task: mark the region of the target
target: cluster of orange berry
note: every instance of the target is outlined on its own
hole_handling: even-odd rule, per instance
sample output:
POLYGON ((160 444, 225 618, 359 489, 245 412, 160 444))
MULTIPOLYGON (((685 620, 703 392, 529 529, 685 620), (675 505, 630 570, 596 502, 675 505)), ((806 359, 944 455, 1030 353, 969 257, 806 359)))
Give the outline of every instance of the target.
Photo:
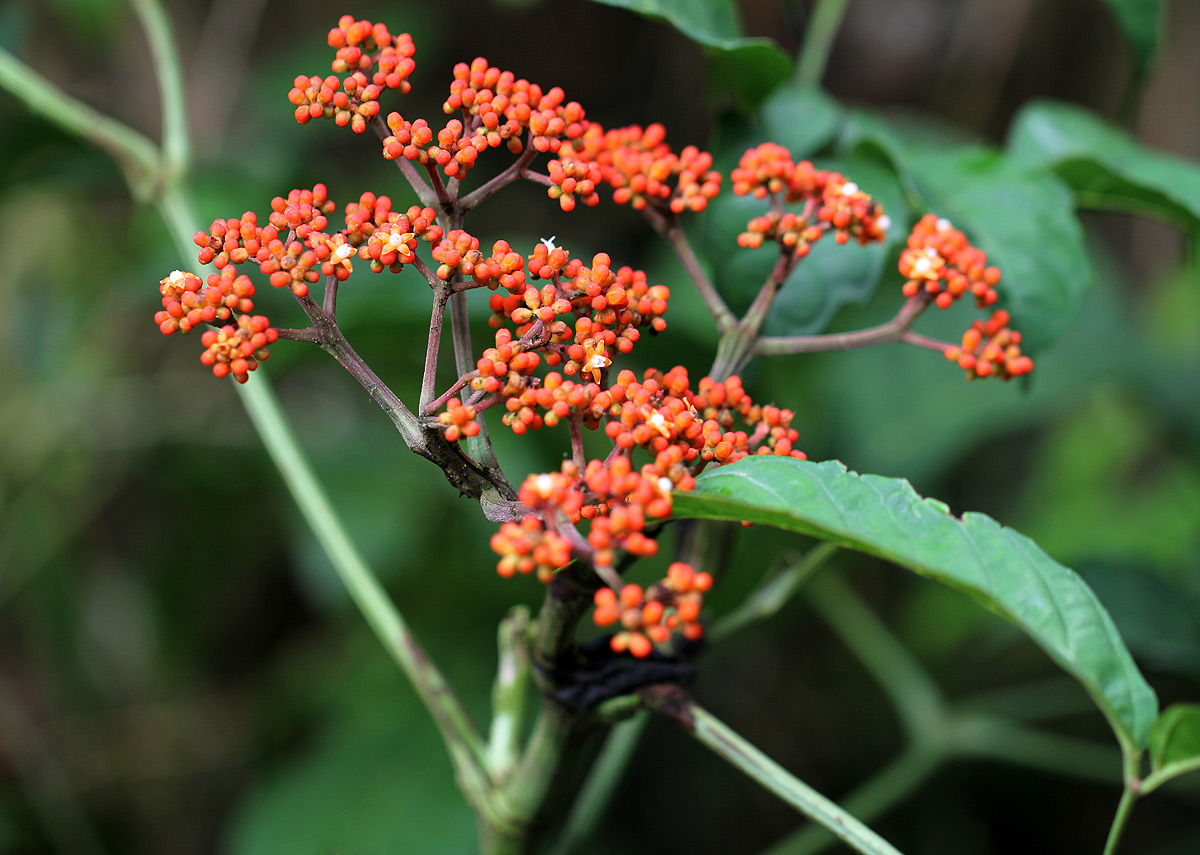
POLYGON ((836 241, 842 245, 852 239, 863 245, 884 240, 890 223, 880 204, 839 173, 816 169, 808 160, 796 164, 785 147, 772 143, 765 143, 747 151, 731 174, 735 194, 762 198, 773 197, 775 204, 770 211, 749 221, 746 231, 739 235, 738 244, 745 248, 758 248, 766 241, 776 241, 782 249, 800 257, 807 255, 811 246, 826 232, 832 230, 836 241), (799 213, 784 210, 781 203, 804 203, 799 213))
MULTIPOLYGON (((671 292, 630 267, 614 267, 609 255, 599 252, 587 263, 545 238, 527 256, 500 239, 486 256, 479 238, 457 227, 444 234, 431 207, 393 210, 390 197, 366 193, 345 208, 345 228, 332 232, 328 222, 336 207, 320 184, 273 200, 266 226, 252 212, 219 221, 195 235, 199 261, 218 268, 206 282, 179 270, 160 282, 164 306, 155 319, 164 335, 227 322, 203 333, 203 363, 243 383, 279 335, 264 316, 252 314, 254 287, 238 266, 253 261, 276 288, 288 287, 301 300, 321 277, 345 280, 357 255, 376 273, 417 263, 418 239, 431 243, 436 276, 454 291, 487 287, 494 338, 436 416, 448 442, 478 435, 482 411, 499 406, 503 423, 517 434, 568 422, 573 452, 558 472, 531 475, 521 486, 518 498, 529 511, 519 522, 505 522, 491 539, 500 575, 533 574, 546 583, 576 559, 591 563, 606 586, 595 595, 595 623, 620 628, 609 640, 614 651, 644 658, 678 632, 692 641, 702 635, 701 606, 713 579, 684 563, 672 563, 666 578, 646 589, 620 581, 615 569, 618 550, 641 557, 657 554, 658 543, 647 527, 670 516, 675 491, 689 491, 705 466, 731 463, 753 453, 800 457, 792 411, 755 404, 736 377, 691 382, 685 369, 609 372, 615 356, 630 352, 645 330, 661 332, 671 292), (603 430, 613 447, 602 459, 585 459, 581 429, 603 430)), ((426 166, 439 199, 451 206, 458 184, 441 185, 436 168, 449 179, 461 178, 485 151, 503 145, 521 157, 506 177, 525 176, 534 151, 553 155, 541 182, 564 211, 598 203, 601 185, 611 188, 613 201, 665 217, 703 209, 721 188, 711 155, 691 145, 674 153, 660 124, 604 130, 558 88, 545 89, 480 59, 457 65, 443 111, 452 117, 441 129, 390 112, 382 153, 426 166)), ((831 230, 837 242, 880 243, 890 223, 879 204, 843 175, 794 160, 787 148, 768 142, 746 151, 731 175, 734 193, 770 200, 768 212, 751 220, 737 241, 746 248, 774 242, 794 261, 831 230)), ((300 123, 325 116, 360 133, 380 111, 377 99, 385 88, 409 92, 415 50, 408 34, 393 37, 385 26, 344 16, 327 40, 337 51, 330 77, 298 77, 290 96, 300 123)), ((999 272, 947 221, 927 216, 916 225, 900 260, 905 292, 946 307, 968 292, 981 308, 995 303, 999 272)), ((944 351, 973 377, 1015 377, 1033 369, 1005 312, 997 311, 944 351)))
POLYGON ((352 270, 352 258, 356 255, 370 262, 372 270, 380 273, 385 267, 397 271, 413 260, 417 237, 432 242, 443 236, 432 209, 412 206, 403 213, 391 210, 391 198, 364 192, 357 203, 346 205, 344 230, 331 234, 321 230, 328 227, 327 215, 337 209, 320 184, 311 191, 292 190, 287 199, 275 197, 268 225, 260 227, 254 212, 247 212, 240 217, 214 221, 207 232, 199 231, 194 236, 200 263, 212 263, 219 269, 249 261, 255 261, 274 287, 289 287, 297 297, 307 296, 309 285, 328 275, 344 281, 352 270))
POLYGON ((625 584, 619 593, 610 588, 601 588, 594 596, 594 622, 602 627, 620 623, 621 630, 612 637, 610 645, 615 652, 629 651, 636 658, 648 657, 656 644, 666 644, 677 628, 688 640, 696 640, 703 636, 703 625, 699 622, 703 593, 710 589, 713 581, 708 573, 698 573, 686 562, 671 563, 665 579, 645 590, 638 584, 625 584))
POLYGON ((408 79, 415 69, 415 48, 411 36, 406 33, 393 37, 385 25, 362 20, 346 14, 328 34, 328 44, 338 50, 330 68, 336 73, 323 77, 300 75, 294 81, 288 99, 296 106, 295 117, 302 125, 315 118, 332 118, 340 126, 349 125, 356 134, 364 132, 367 124, 379 111, 378 98, 386 88, 407 93, 411 87, 408 79))
MULTIPOLYGON (((1002 276, 997 267, 988 265, 986 253, 970 244, 965 235, 943 218, 927 214, 914 227, 899 261, 899 270, 906 280, 903 286, 903 294, 910 298, 922 293, 934 295, 934 303, 944 310, 969 292, 980 309, 994 305, 998 298, 996 286, 1002 276)), ((987 321, 976 321, 964 334, 961 347, 951 346, 944 351, 946 358, 959 364, 971 379, 995 376, 1005 380, 1028 373, 1033 369, 1033 361, 1020 352, 1021 333, 1009 328, 1009 312, 997 309, 987 321)))
POLYGON ((177 270, 159 282, 163 308, 154 317, 163 335, 187 334, 200 324, 209 324, 232 319, 234 311, 240 313, 234 323, 205 331, 201 339, 205 349, 201 355, 201 363, 211 367, 216 377, 231 375, 239 382, 246 382, 250 372, 269 356, 267 346, 277 340, 278 334, 265 316, 248 314, 253 310, 254 287, 248 277, 236 275, 234 268, 227 267, 219 273, 211 274, 205 284, 194 274, 177 270))
POLYGON ((968 293, 974 297, 978 308, 984 308, 993 305, 998 297, 995 286, 1000 281, 1000 272, 995 266, 988 266, 986 254, 971 245, 965 235, 954 227, 946 219, 930 214, 923 217, 914 227, 899 261, 900 272, 906 279, 903 288, 904 296, 911 297, 923 292, 935 295, 935 303, 940 309, 948 308, 957 299, 968 293))
MULTIPOLYGON (((573 559, 585 557, 601 567, 612 568, 618 549, 643 557, 657 553, 657 542, 644 532, 649 522, 670 517, 674 490, 691 491, 697 473, 707 465, 731 463, 753 453, 805 457, 793 447, 798 437, 788 410, 754 404, 736 376, 722 382, 705 377, 693 391, 685 368, 677 367, 665 374, 650 369, 639 382, 632 371, 622 370, 613 386, 565 382, 557 372, 547 374, 533 402, 547 410, 545 421, 574 418, 593 430, 605 421, 605 433, 613 441, 613 450, 604 460, 592 459, 581 469, 575 461, 565 461, 560 472, 529 476, 518 495, 531 512, 519 522, 503 523, 490 545, 501 556, 497 567, 499 574, 534 573, 545 582, 573 559), (650 460, 636 469, 632 455, 640 448, 650 460), (575 527, 588 521, 586 538, 575 527), (736 428, 736 415, 748 429, 736 428)), ((698 621, 701 595, 711 581, 701 573, 694 584, 683 585, 679 573, 654 587, 647 617, 635 622, 631 613, 620 612, 625 630, 612 638, 613 650, 648 656, 654 643, 664 643, 675 628, 696 639, 703 631, 698 621), (670 621, 648 620, 656 608, 651 600, 674 608, 670 621)), ((600 626, 613 622, 600 607, 595 618, 600 626)), ((624 586, 620 596, 629 597, 638 589, 624 586)), ((541 419, 529 419, 528 426, 536 426, 541 419)), ((626 607, 643 607, 640 600, 626 607)))
POLYGON ((588 205, 595 205, 599 200, 594 188, 602 182, 613 188, 613 201, 640 210, 651 204, 676 214, 686 211, 702 211, 719 192, 722 175, 713 168, 713 157, 694 146, 687 146, 677 154, 665 143, 666 130, 661 124, 653 124, 645 128, 636 125, 605 131, 598 123, 591 123, 581 135, 559 150, 558 159, 549 164, 550 187, 548 193, 566 212, 574 208, 576 194, 588 205))
POLYGON ((415 260, 416 240, 439 241, 443 236, 432 209, 412 206, 404 212, 393 211, 390 198, 367 192, 345 209, 345 229, 328 234, 328 216, 337 209, 320 183, 310 190, 293 190, 286 196, 273 199, 267 225, 259 226, 256 213, 247 211, 240 217, 215 220, 208 230, 194 234, 200 264, 212 263, 218 269, 203 282, 194 274, 177 270, 160 282, 163 308, 154 318, 163 334, 187 333, 200 323, 212 324, 237 317, 235 323, 206 335, 204 361, 219 377, 231 375, 241 383, 267 354, 265 346, 278 338, 264 316, 251 316, 255 288, 249 277, 236 271, 245 262, 254 262, 274 287, 288 287, 298 298, 307 296, 310 285, 326 275, 343 281, 350 275, 354 256, 367 260, 373 272, 398 271, 415 260))
POLYGON ((538 85, 490 65, 480 56, 470 64, 460 63, 455 67, 450 93, 443 106, 445 114, 461 112, 462 118, 452 118, 436 134, 425 119, 407 120, 397 112, 390 113, 385 120, 392 133, 383 140, 383 154, 386 159, 404 158, 424 165, 437 164, 448 178, 459 178, 474 165, 479 155, 488 149, 506 145, 513 154, 523 151, 522 135, 528 130, 530 145, 538 152, 557 152, 564 141, 579 137, 587 126, 583 108, 576 102, 566 102, 563 90, 557 86, 545 91, 538 85))
POLYGON ((1020 352, 1021 333, 1008 327, 1010 318, 1007 310, 996 310, 987 321, 978 320, 963 334, 961 347, 952 346, 947 348, 944 353, 947 359, 957 362, 959 366, 967 371, 970 378, 996 376, 1006 380, 1029 373, 1033 368, 1032 359, 1020 352))

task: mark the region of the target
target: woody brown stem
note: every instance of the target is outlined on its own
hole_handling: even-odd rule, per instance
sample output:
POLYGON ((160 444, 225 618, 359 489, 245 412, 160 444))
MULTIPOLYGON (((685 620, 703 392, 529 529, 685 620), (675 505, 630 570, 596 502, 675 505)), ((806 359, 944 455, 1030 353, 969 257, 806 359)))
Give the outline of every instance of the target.
POLYGON ((842 350, 900 341, 941 351, 949 345, 909 331, 918 316, 931 302, 932 296, 923 292, 909 299, 891 320, 873 327, 850 332, 803 336, 779 337, 762 337, 754 344, 753 356, 764 356, 842 350))

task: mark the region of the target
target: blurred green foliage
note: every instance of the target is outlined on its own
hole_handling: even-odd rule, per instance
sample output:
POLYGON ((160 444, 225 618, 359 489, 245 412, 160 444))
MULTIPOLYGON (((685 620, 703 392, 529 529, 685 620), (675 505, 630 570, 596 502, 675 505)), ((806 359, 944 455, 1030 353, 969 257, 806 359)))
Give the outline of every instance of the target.
MULTIPOLYGON (((754 397, 792 407, 809 456, 911 480, 919 491, 1014 525, 1091 582, 1166 704, 1200 697, 1200 291, 1195 262, 1195 201, 1178 190, 1196 174, 1195 101, 1149 97, 1194 73, 1199 16, 1178 3, 1158 60, 1159 3, 1076 2, 994 4, 981 23, 968 12, 980 4, 910 3, 903 19, 883 0, 852 3, 821 91, 778 88, 757 117, 737 110, 779 81, 778 58, 796 50, 812 3, 745 4, 701 50, 667 25, 583 1, 459 3, 428 10, 369 3, 350 10, 413 34, 419 50, 413 113, 436 115, 451 64, 477 56, 567 91, 605 125, 663 121, 673 144, 707 143, 726 168, 747 144, 769 136, 848 174, 882 199, 899 228, 911 206, 936 201, 1002 263, 1013 300, 1033 321, 1039 368, 1028 384, 969 383, 937 356, 900 346, 756 364, 746 378, 754 397), (1034 120, 1097 140, 1096 114, 1176 142, 1193 160, 1159 158, 1105 127, 1107 149, 1029 148, 1034 120), (1170 229, 1119 213, 1071 213, 1088 192, 1138 185, 1137 201, 1170 229), (1024 28, 1005 65, 991 50, 1020 11, 1064 24, 1024 28), (1149 87, 1142 111, 1114 116, 1133 77, 1149 87), (1032 98, 1056 98, 1092 108, 1082 115, 1061 104, 1022 109, 1032 98), (982 135, 998 145, 1019 112, 1006 150, 961 141, 982 135), (780 43, 727 46, 715 42, 749 35, 780 43), (1120 21, 1135 45, 1124 60, 1120 21)), ((196 363, 197 344, 164 339, 154 330, 155 282, 179 263, 156 216, 130 202, 118 170, 97 152, 52 130, 0 93, 0 232, 7 236, 0 292, 0 670, 0 853, 353 853, 473 851, 474 828, 432 727, 341 591, 228 388, 196 363)), ((400 443, 373 403, 321 353, 294 344, 277 347, 267 369, 354 538, 480 721, 493 672, 495 624, 512 602, 537 602, 537 583, 497 579, 486 542, 493 527, 400 443)), ((406 196, 374 142, 319 124, 298 128, 284 96, 294 76, 326 67, 323 33, 343 10, 320 3, 242 3, 170 4, 188 75, 198 156, 193 193, 205 218, 264 210, 270 197, 323 180, 341 204, 366 189, 406 196)), ((697 697, 817 788, 839 798, 895 751, 899 728, 875 685, 805 603, 709 652, 697 697)), ((1107 786, 977 760, 944 769, 878 827, 906 853, 1098 851, 1119 789, 1107 786)), ((1104 722, 1026 641, 972 604, 855 556, 834 562, 952 696, 1017 687, 1016 706, 1044 702, 1062 733, 1104 739, 1104 722)), ((668 728, 653 725, 590 851, 758 852, 794 828, 793 814, 668 728)), ((0 6, 0 42, 72 93, 153 136, 159 119, 144 43, 125 5, 115 0, 26 1, 0 6)), ((605 250, 673 287, 669 331, 638 348, 642 364, 686 364, 698 377, 711 362, 712 329, 674 264, 633 213, 607 203, 563 217, 537 188, 514 188, 471 220, 480 237, 529 243, 546 233, 579 254, 605 250)), ((891 317, 899 300, 895 242, 882 249, 817 250, 785 290, 769 333, 858 328, 891 317)), ((344 288, 340 314, 349 339, 403 397, 416 394, 429 307, 423 289, 358 275, 344 288)), ((1196 784, 1187 778, 1139 806, 1126 840, 1127 850, 1167 855, 1197 848, 1196 784)), ((763 272, 756 256, 725 249, 746 215, 739 199, 723 198, 694 227, 730 303, 748 302, 763 272)), ((781 551, 805 547, 800 537, 761 529, 737 544, 733 571, 711 598, 714 613, 731 610, 781 551)), ((550 433, 534 444, 497 431, 498 453, 515 477, 555 465, 567 441, 550 433)), ((922 330, 952 338, 962 318, 922 318, 922 330)), ((266 296, 277 324, 296 325, 282 301, 266 296)))

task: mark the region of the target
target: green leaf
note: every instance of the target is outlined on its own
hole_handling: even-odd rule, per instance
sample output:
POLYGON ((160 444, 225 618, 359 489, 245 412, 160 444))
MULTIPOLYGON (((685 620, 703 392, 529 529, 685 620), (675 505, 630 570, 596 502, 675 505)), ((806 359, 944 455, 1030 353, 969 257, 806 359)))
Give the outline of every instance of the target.
POLYGON ((833 139, 842 120, 842 112, 837 102, 819 89, 788 84, 774 91, 761 107, 759 114, 758 140, 775 142, 788 148, 794 159, 799 160, 809 157, 833 139))
POLYGON ((1122 745, 1144 747, 1150 725, 1157 713, 1157 698, 1136 667, 1107 612, 1085 583, 1072 571, 1050 559, 1033 541, 981 514, 965 514, 961 520, 948 513, 942 504, 921 498, 905 480, 852 473, 836 460, 819 463, 771 456, 754 457, 701 474, 693 491, 675 495, 675 515, 681 517, 739 520, 768 524, 823 539, 891 561, 967 594, 1015 624, 1080 683, 1104 713, 1122 745))
POLYGON ((1149 745, 1153 776, 1155 785, 1188 772, 1200 770, 1200 704, 1176 704, 1167 708, 1154 723, 1149 736, 1149 745))
POLYGON ((1071 105, 1040 100, 1023 108, 1014 121, 1006 147, 1011 157, 1029 166, 1053 170, 1071 187, 1082 207, 1123 210, 1163 218, 1189 228, 1200 224, 1200 165, 1142 147, 1123 131, 1106 124, 1088 110, 1071 105))
POLYGON ((602 4, 628 9, 649 18, 670 24, 686 36, 709 50, 714 57, 719 78, 728 83, 741 99, 753 106, 787 78, 791 70, 791 60, 774 41, 766 38, 743 38, 733 0, 594 0, 602 4))
POLYGON ((915 141, 874 118, 855 116, 843 137, 843 146, 854 152, 881 155, 893 163, 915 206, 947 218, 989 256, 989 260, 1003 271, 1000 291, 1029 352, 1035 353, 1053 342, 1067 328, 1094 276, 1069 189, 1054 174, 1018 162, 995 149, 969 144, 931 143, 926 137, 915 141))
POLYGON ((1130 49, 1135 68, 1140 75, 1157 53, 1162 30, 1162 15, 1164 7, 1162 0, 1105 0, 1120 25, 1130 49))

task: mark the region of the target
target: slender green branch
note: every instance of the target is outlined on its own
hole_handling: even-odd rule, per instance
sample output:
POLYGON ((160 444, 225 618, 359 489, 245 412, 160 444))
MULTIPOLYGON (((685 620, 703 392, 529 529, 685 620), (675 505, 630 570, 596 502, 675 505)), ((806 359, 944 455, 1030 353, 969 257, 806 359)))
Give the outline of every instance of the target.
POLYGON ((347 536, 344 527, 319 484, 287 423, 265 378, 254 376, 250 382, 238 386, 244 405, 307 522, 330 559, 337 573, 384 647, 412 682, 438 726, 450 749, 461 784, 473 804, 486 799, 488 783, 484 768, 483 741, 448 684, 412 635, 402 617, 347 536))
MULTIPOLYGON (((945 758, 945 751, 933 742, 908 747, 870 778, 855 789, 841 802, 844 809, 864 822, 869 822, 886 813, 919 788, 941 765, 945 758)), ((834 842, 835 838, 826 828, 808 825, 766 851, 763 855, 817 855, 834 842)))
POLYGON ((798 59, 794 77, 799 86, 818 87, 824 75, 834 40, 847 8, 849 0, 818 0, 808 26, 798 59))
MULTIPOLYGON (((476 359, 472 345, 467 303, 465 291, 457 291, 450 298, 451 329, 453 349, 456 369, 461 376, 476 368, 476 359)), ((464 442, 469 453, 491 476, 508 486, 500 469, 487 429, 486 421, 481 419, 477 423, 481 429, 475 437, 465 437, 464 442)), ((516 496, 510 485, 509 490, 516 496)))
POLYGON ((35 114, 44 118, 57 127, 92 143, 112 156, 122 168, 134 197, 145 201, 152 196, 161 179, 162 165, 156 146, 147 137, 65 93, 54 84, 0 48, 0 85, 21 101, 35 114))
POLYGON ((1194 758, 1188 762, 1174 763, 1168 769, 1164 769, 1148 774, 1142 781, 1139 789, 1140 795, 1147 795, 1169 781, 1182 775, 1200 771, 1200 758, 1194 758))
POLYGON ((831 542, 823 542, 811 548, 801 559, 792 562, 780 572, 769 576, 733 611, 725 615, 713 626, 708 635, 713 642, 719 641, 750 624, 773 616, 789 601, 813 573, 827 562, 838 550, 838 545, 831 542))
POLYGON ((176 175, 185 175, 189 168, 190 149, 186 110, 186 101, 180 64, 169 22, 160 3, 155 0, 131 0, 132 5, 141 22, 149 43, 160 93, 162 129, 162 148, 167 181, 176 175))
POLYGON ((1138 798, 1138 794, 1126 786, 1123 792, 1113 819, 1102 855, 1115 855, 1134 806, 1138 798))
POLYGON ((846 811, 800 780, 705 710, 694 703, 675 687, 670 687, 676 691, 659 693, 644 692, 648 705, 676 720, 700 742, 812 820, 822 825, 854 850, 865 855, 900 855, 899 851, 879 835, 846 811))
MULTIPOLYGON (((439 727, 449 749, 463 791, 480 812, 491 810, 489 781, 484 770, 483 741, 445 679, 429 659, 349 539, 294 436, 264 376, 253 381, 236 387, 252 420, 304 516, 349 592, 384 646, 408 676, 439 727)), ((17 88, 17 95, 58 126, 92 141, 110 151, 123 163, 131 163, 150 171, 149 175, 128 174, 132 189, 137 178, 156 182, 162 177, 159 157, 147 139, 75 101, 6 54, 0 54, 0 85, 17 88)), ((182 175, 178 173, 167 177, 167 186, 154 200, 181 254, 188 257, 196 218, 179 186, 182 175)), ((166 57, 174 56, 169 31, 164 28, 152 37, 166 57)), ((179 97, 179 88, 163 86, 166 97, 179 97)), ((179 151, 186 154, 186 144, 179 151)))

